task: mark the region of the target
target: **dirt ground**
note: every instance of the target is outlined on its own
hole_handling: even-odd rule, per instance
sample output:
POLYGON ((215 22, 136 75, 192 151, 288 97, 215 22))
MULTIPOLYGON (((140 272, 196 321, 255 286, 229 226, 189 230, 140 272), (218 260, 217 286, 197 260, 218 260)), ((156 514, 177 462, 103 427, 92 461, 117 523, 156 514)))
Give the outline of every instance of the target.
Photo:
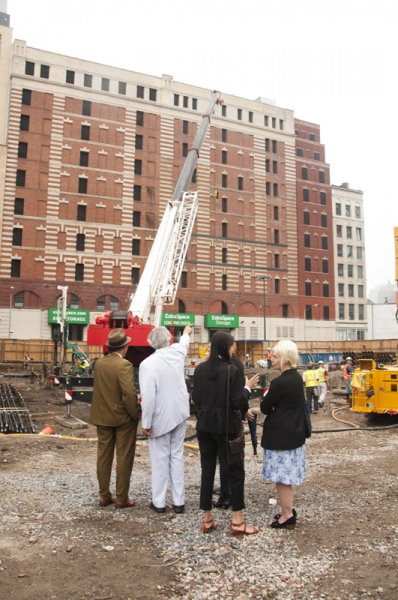
MULTIPOLYGON (((53 413, 64 414, 63 393, 56 399, 54 390, 30 384, 25 378, 1 379, 14 385, 21 391, 32 414, 51 413, 34 419, 39 431, 47 424, 53 424, 57 434, 82 438, 86 441, 74 441, 60 438, 0 436, 0 520, 2 532, 0 539, 0 597, 24 600, 51 598, 66 599, 130 600, 181 597, 186 590, 181 590, 178 563, 165 559, 158 538, 176 517, 171 511, 159 518, 148 510, 148 502, 137 501, 137 507, 128 510, 98 509, 95 473, 96 443, 88 440, 95 437, 95 427, 71 431, 52 420, 53 413)), ((296 529, 285 534, 292 536, 301 556, 310 556, 317 550, 329 555, 334 565, 293 598, 379 598, 398 599, 398 536, 397 471, 398 429, 374 429, 398 422, 381 418, 377 420, 343 411, 340 417, 361 425, 366 431, 313 434, 307 445, 309 468, 307 482, 298 489, 295 500, 301 517, 296 529)), ((268 496, 275 496, 274 486, 258 485, 249 480, 246 491, 248 501, 258 505, 268 505, 268 496)), ((133 475, 148 477, 149 469, 147 444, 138 447, 133 475)), ((315 430, 334 430, 347 427, 320 412, 312 418, 315 430)), ((71 413, 86 422, 89 418, 89 405, 74 401, 71 413)), ((186 448, 186 468, 198 469, 198 456, 194 449, 186 448)), ((143 482, 137 497, 150 499, 150 492, 143 482)), ((264 593, 262 597, 284 598, 283 592, 264 593)), ((194 417, 188 424, 188 435, 194 433, 194 417)))

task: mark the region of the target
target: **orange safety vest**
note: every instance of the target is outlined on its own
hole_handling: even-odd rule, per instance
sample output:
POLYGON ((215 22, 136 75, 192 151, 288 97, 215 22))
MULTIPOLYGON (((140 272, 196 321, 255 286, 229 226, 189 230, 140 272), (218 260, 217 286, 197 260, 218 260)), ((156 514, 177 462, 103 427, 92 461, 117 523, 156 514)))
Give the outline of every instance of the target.
POLYGON ((271 360, 272 359, 272 355, 273 354, 269 353, 267 355, 267 360, 271 360))
POLYGON ((315 387, 317 384, 316 374, 314 370, 308 370, 304 372, 305 380, 305 386, 308 387, 315 387))
POLYGON ((343 377, 345 382, 346 381, 351 377, 352 377, 352 373, 348 373, 347 368, 348 366, 351 366, 352 369, 352 365, 345 365, 344 368, 344 372, 343 377))
POLYGON ((316 371, 316 372, 318 375, 318 383, 326 382, 325 371, 325 369, 323 368, 318 368, 316 371))

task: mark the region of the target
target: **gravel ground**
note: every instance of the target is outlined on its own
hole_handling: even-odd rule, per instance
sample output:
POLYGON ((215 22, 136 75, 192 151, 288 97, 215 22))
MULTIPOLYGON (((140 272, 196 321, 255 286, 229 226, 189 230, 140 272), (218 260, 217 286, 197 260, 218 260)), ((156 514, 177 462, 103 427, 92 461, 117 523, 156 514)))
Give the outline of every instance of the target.
MULTIPOLYGON (((261 527, 258 535, 238 537, 230 534, 231 511, 213 511, 220 527, 206 536, 201 531, 202 513, 198 509, 200 474, 198 452, 186 448, 186 514, 176 516, 169 508, 165 515, 156 515, 147 508, 150 498, 150 474, 147 441, 139 446, 132 478, 131 495, 137 502, 136 508, 118 511, 112 507, 101 510, 97 508, 97 483, 95 475, 95 444, 87 441, 73 442, 61 439, 0 437, 0 586, 2 598, 32 599, 51 598, 143 599, 160 598, 191 600, 232 598, 237 600, 271 598, 283 600, 370 598, 398 599, 398 538, 397 469, 398 430, 328 433, 311 436, 307 446, 308 472, 304 486, 296 488, 295 503, 299 522, 294 530, 276 532, 267 526, 278 507, 271 503, 276 497, 275 486, 261 481, 261 458, 253 457, 249 445, 246 452, 246 520, 261 527)), ((313 420, 317 428, 334 428, 342 425, 318 414, 313 420)), ((95 432, 87 430, 88 437, 95 432)))

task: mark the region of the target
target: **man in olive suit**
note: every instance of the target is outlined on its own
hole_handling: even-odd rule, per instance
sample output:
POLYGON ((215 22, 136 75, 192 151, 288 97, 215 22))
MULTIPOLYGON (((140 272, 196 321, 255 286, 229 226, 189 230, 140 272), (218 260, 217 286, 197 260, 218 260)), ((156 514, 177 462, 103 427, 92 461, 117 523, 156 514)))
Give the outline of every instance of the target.
POLYGON ((114 503, 117 508, 126 508, 134 506, 135 502, 128 497, 135 452, 137 427, 140 416, 140 409, 134 384, 133 365, 125 358, 131 338, 127 337, 123 329, 115 329, 109 334, 107 342, 108 354, 96 361, 94 372, 94 385, 90 419, 91 423, 97 426, 98 447, 97 452, 97 476, 99 484, 100 494, 99 506, 104 507, 114 503), (110 482, 115 446, 117 459, 116 472, 116 499, 110 491, 110 482))

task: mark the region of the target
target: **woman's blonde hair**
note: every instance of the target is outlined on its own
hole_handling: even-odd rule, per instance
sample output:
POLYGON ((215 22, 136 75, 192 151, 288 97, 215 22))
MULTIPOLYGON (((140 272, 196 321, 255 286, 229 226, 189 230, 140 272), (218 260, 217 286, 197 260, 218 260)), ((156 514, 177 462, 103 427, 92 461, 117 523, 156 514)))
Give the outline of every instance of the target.
POLYGON ((296 344, 292 341, 288 340, 282 340, 273 348, 272 353, 280 357, 281 363, 281 370, 287 365, 291 368, 296 368, 298 359, 298 348, 296 344))

